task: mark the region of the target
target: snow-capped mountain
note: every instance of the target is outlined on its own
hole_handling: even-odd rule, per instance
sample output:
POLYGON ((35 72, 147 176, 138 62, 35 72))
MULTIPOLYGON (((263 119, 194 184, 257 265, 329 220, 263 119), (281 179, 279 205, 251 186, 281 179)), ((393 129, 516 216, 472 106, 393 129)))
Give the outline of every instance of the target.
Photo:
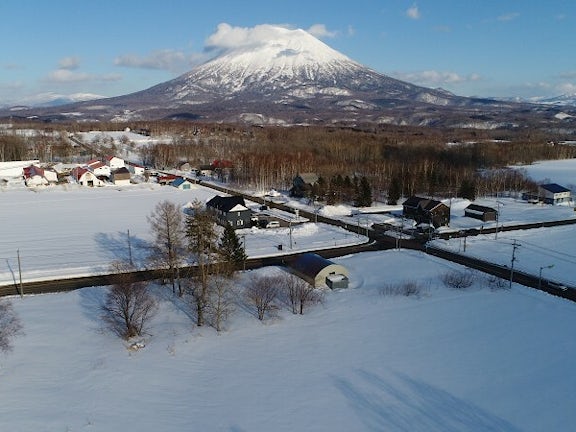
POLYGON ((333 49, 303 30, 271 26, 265 26, 268 39, 221 51, 210 60, 177 78, 142 91, 123 96, 75 104, 61 108, 44 109, 31 114, 56 118, 63 116, 62 112, 73 112, 76 118, 81 114, 84 118, 128 120, 168 118, 199 119, 210 121, 244 121, 261 123, 354 124, 366 122, 422 125, 435 124, 458 126, 492 127, 504 125, 514 120, 507 119, 503 112, 522 111, 524 116, 530 115, 534 109, 515 103, 485 99, 460 97, 441 89, 430 89, 394 79, 364 66, 333 49))
POLYGON ((4 104, 7 107, 12 107, 18 109, 28 109, 31 107, 53 107, 78 102, 95 100, 104 98, 104 96, 90 93, 77 93, 65 95, 53 92, 45 92, 23 98, 15 102, 4 104))

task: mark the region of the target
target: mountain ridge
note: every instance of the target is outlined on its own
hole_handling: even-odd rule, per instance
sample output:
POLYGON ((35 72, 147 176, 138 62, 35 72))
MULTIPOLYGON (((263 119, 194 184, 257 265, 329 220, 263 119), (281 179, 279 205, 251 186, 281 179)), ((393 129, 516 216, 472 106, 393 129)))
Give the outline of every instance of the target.
POLYGON ((183 119, 226 122, 254 122, 262 124, 333 124, 384 123, 416 125, 438 125, 456 127, 515 127, 523 120, 544 114, 546 118, 554 119, 555 107, 482 98, 468 98, 455 95, 442 89, 431 89, 395 79, 366 67, 345 56, 303 30, 265 25, 260 28, 268 37, 264 40, 249 40, 240 46, 223 49, 213 58, 176 78, 132 94, 47 108, 26 110, 24 114, 52 120, 65 119, 70 115, 87 120, 124 120, 183 119))

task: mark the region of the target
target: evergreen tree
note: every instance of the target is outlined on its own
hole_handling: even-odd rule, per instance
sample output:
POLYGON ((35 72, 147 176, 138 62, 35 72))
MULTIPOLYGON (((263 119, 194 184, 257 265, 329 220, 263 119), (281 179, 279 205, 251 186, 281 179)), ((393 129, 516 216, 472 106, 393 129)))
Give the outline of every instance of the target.
POLYGON ((395 175, 391 180, 388 191, 387 205, 396 205, 398 201, 401 197, 402 192, 401 189, 401 184, 400 179, 395 175))
POLYGON ((359 185, 358 194, 355 201, 355 205, 358 207, 368 207, 372 205, 372 194, 371 187, 367 178, 366 177, 362 177, 359 185))
POLYGON ((225 227, 219 243, 219 253, 223 261, 229 264, 228 268, 230 272, 235 268, 240 268, 247 258, 244 247, 234 229, 229 223, 225 227))
POLYGON ((463 198, 468 199, 473 201, 475 199, 476 195, 476 185, 474 181, 469 179, 464 179, 462 182, 460 187, 458 191, 458 196, 463 198))

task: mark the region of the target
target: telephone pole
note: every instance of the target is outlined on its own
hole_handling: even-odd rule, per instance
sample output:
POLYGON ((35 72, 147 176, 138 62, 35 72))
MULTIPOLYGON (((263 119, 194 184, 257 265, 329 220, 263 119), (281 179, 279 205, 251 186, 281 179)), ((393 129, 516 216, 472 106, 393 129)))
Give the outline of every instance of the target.
POLYGON ((514 267, 514 263, 516 260, 515 254, 517 249, 520 247, 516 240, 513 240, 513 248, 511 261, 510 278, 509 283, 509 287, 511 290, 513 279, 514 267))

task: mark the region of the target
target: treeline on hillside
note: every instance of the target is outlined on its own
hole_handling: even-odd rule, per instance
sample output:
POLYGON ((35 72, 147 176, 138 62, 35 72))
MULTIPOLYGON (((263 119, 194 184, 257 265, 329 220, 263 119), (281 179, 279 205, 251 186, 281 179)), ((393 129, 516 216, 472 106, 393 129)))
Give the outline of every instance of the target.
MULTIPOLYGON (((432 196, 455 196, 464 188, 483 195, 534 187, 521 171, 504 169, 508 165, 532 163, 537 160, 571 158, 576 156, 576 147, 554 143, 574 138, 568 135, 556 135, 535 129, 505 130, 442 129, 426 127, 406 127, 385 125, 362 128, 310 127, 267 127, 163 121, 133 123, 122 125, 116 123, 76 124, 66 126, 69 131, 110 130, 122 130, 126 127, 136 130, 147 130, 153 137, 170 136, 172 142, 142 148, 140 156, 144 164, 158 168, 172 168, 184 160, 196 166, 210 163, 218 158, 232 161, 235 167, 229 178, 236 184, 262 190, 273 188, 288 190, 291 186, 292 180, 297 173, 314 172, 328 181, 336 176, 367 179, 376 199, 417 194, 426 194, 432 196)), ((100 151, 105 151, 106 143, 99 143, 100 151)), ((109 151, 115 151, 111 143, 109 151)))

